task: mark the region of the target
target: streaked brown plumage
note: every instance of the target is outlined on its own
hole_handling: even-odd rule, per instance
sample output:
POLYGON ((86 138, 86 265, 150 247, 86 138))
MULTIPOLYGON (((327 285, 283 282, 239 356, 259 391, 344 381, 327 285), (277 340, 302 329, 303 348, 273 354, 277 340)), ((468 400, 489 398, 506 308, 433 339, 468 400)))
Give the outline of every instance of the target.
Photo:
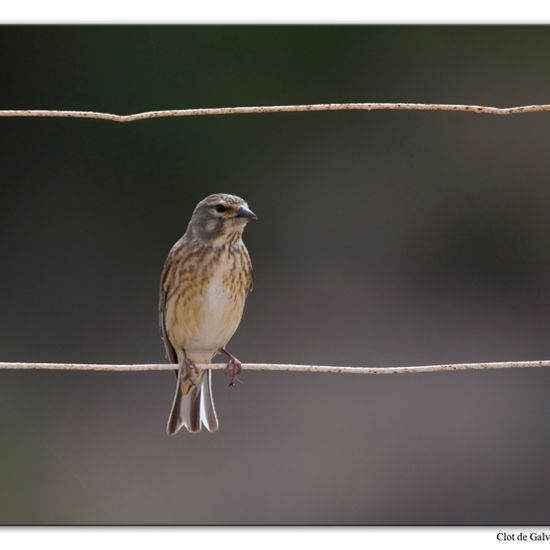
POLYGON ((175 434, 183 425, 191 432, 200 432, 202 422, 209 431, 218 430, 218 421, 211 393, 211 371, 198 371, 195 363, 210 363, 215 353, 223 353, 229 358, 228 371, 231 386, 240 370, 240 362, 226 351, 225 347, 240 323, 247 295, 253 285, 251 260, 241 235, 248 222, 257 219, 244 200, 234 195, 213 194, 197 204, 185 233, 172 248, 166 260, 161 278, 159 313, 161 333, 169 361, 179 364, 175 396, 167 427, 168 434, 175 434))

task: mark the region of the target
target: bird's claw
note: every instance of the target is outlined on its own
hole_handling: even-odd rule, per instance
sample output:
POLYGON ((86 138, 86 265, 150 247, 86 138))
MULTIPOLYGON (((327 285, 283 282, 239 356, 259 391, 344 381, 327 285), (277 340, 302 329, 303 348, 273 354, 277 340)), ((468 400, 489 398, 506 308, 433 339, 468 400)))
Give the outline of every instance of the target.
POLYGON ((199 375, 199 370, 195 363, 189 359, 185 358, 182 367, 182 380, 190 380, 194 384, 192 377, 192 374, 199 375))
POLYGON ((240 381, 237 377, 242 370, 242 365, 240 361, 234 357, 230 357, 229 361, 225 369, 229 379, 229 387, 234 387, 236 381, 240 381))

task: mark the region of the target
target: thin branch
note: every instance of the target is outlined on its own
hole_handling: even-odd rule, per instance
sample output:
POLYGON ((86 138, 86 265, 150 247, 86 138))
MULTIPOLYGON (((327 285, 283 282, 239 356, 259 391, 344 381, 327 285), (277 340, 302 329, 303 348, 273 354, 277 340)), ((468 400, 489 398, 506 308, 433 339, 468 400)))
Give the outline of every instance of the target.
MULTIPOLYGON (((539 361, 527 361, 480 363, 446 364, 426 366, 384 367, 376 367, 372 368, 341 366, 329 366, 251 363, 242 365, 243 370, 258 371, 272 371, 343 374, 368 374, 372 375, 385 374, 408 374, 438 372, 501 369, 526 368, 533 368, 550 367, 550 360, 543 360, 539 361)), ((0 370, 56 370, 79 371, 135 372, 150 371, 173 371, 177 365, 167 363, 161 364, 129 364, 123 365, 101 364, 38 363, 28 363, 2 362, 0 366, 0 370)), ((225 370, 226 364, 202 364, 197 367, 204 369, 225 370)))
POLYGON ((429 111, 463 112, 496 115, 509 115, 550 111, 550 104, 538 105, 531 105, 500 108, 489 106, 450 104, 396 103, 338 103, 276 106, 260 106, 159 110, 126 115, 121 115, 101 112, 87 111, 57 110, 0 110, 0 117, 25 118, 70 118, 103 120, 122 123, 140 121, 149 119, 179 117, 274 113, 360 110, 364 111, 385 110, 429 111))

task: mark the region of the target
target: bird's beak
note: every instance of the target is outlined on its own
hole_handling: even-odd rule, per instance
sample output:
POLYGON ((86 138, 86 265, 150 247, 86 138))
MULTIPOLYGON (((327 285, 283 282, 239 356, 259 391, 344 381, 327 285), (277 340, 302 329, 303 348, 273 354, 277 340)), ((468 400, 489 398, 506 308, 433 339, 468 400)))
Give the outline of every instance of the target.
POLYGON ((237 217, 245 218, 251 220, 258 220, 258 217, 249 209, 245 207, 240 207, 237 214, 237 217))

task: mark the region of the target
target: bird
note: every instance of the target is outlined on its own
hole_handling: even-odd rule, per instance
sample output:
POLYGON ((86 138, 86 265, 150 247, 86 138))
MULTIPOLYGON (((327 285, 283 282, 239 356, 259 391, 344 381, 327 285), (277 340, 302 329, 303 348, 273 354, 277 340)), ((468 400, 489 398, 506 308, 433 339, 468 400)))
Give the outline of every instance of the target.
POLYGON ((160 331, 168 360, 178 364, 176 389, 166 429, 168 435, 175 435, 183 426, 191 433, 201 432, 202 424, 210 432, 217 431, 219 424, 212 396, 211 370, 198 369, 196 364, 209 364, 216 354, 223 354, 229 359, 226 368, 230 386, 234 386, 242 363, 225 348, 240 324, 247 296, 254 284, 250 255, 242 239, 243 232, 248 223, 258 219, 245 200, 233 194, 217 193, 208 196, 196 205, 184 234, 172 247, 165 261, 161 276, 159 307, 159 319, 160 331))

